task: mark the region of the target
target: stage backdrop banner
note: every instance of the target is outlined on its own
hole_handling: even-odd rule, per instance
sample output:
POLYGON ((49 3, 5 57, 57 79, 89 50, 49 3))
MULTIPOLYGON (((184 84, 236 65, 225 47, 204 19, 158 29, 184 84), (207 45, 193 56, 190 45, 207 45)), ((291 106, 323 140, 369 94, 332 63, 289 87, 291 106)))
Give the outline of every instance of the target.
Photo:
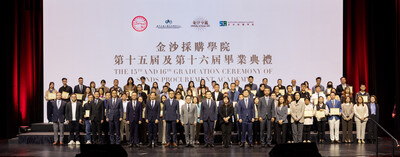
POLYGON ((91 81, 95 81, 98 88, 102 79, 107 80, 107 86, 112 86, 113 79, 119 79, 120 87, 124 86, 128 77, 133 77, 136 83, 140 83, 139 76, 145 76, 149 85, 156 81, 160 87, 166 82, 170 82, 173 89, 180 83, 186 88, 189 81, 194 81, 197 87, 201 79, 206 79, 206 85, 210 87, 212 79, 222 85, 224 81, 230 83, 236 80, 241 81, 241 86, 246 85, 248 76, 254 76, 254 83, 259 84, 263 78, 269 78, 269 85, 274 86, 278 78, 282 78, 284 86, 290 84, 291 79, 296 79, 298 85, 305 80, 310 81, 310 87, 315 84, 315 78, 319 76, 323 78, 323 86, 328 81, 333 81, 336 86, 342 73, 343 0, 287 0, 283 1, 271 0, 201 0, 120 0, 116 1, 102 0, 56 0, 43 0, 44 29, 44 91, 48 90, 48 83, 54 80, 56 89, 62 85, 61 78, 66 77, 69 85, 73 88, 78 82, 78 77, 83 77, 85 86, 91 81))

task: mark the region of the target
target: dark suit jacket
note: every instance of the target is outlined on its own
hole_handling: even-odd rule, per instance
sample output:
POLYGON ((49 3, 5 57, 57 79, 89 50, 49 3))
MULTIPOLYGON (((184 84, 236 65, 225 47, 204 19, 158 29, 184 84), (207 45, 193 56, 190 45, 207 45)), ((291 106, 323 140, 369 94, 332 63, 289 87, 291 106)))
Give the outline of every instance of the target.
POLYGON ((112 103, 113 99, 112 97, 109 101, 108 99, 107 105, 108 103, 107 108, 107 117, 110 121, 115 120, 119 120, 119 118, 123 118, 123 113, 122 100, 118 98, 117 99, 115 104, 112 103))
POLYGON ((137 123, 141 120, 142 114, 142 107, 143 109, 141 102, 140 102, 136 100, 132 100, 132 101, 128 103, 127 107, 126 116, 127 116, 126 120, 132 123, 137 123), (136 105, 134 108, 133 105, 133 101, 136 101, 136 105))
POLYGON ((253 99, 249 98, 248 99, 248 105, 247 109, 244 101, 245 99, 240 100, 238 103, 238 107, 239 119, 242 119, 243 121, 247 121, 245 120, 251 121, 251 119, 255 117, 255 114, 254 103, 253 99), (249 119, 246 119, 247 118, 249 119))
POLYGON ((98 98, 98 102, 96 105, 96 100, 93 101, 92 110, 91 109, 90 120, 94 121, 92 120, 95 120, 100 121, 104 119, 104 104, 103 100, 99 99, 98 98))
POLYGON ((154 107, 151 106, 151 101, 152 100, 148 101, 146 105, 145 116, 146 120, 149 120, 149 122, 154 122, 156 120, 160 120, 160 111, 161 105, 160 107, 160 102, 156 101, 155 102, 154 107))
MULTIPOLYGON (((379 106, 376 102, 375 104, 376 108, 376 120, 379 124, 379 106)), ((371 105, 370 104, 372 103, 367 103, 368 109, 368 113, 369 111, 368 115, 371 115, 371 105)))
POLYGON ((73 92, 75 93, 84 94, 85 90, 86 90, 87 86, 83 85, 82 91, 80 90, 79 85, 77 85, 74 87, 74 91, 73 92))
POLYGON ((58 100, 52 100, 52 110, 50 110, 51 114, 50 112, 51 118, 52 116, 51 122, 59 122, 64 123, 65 121, 65 110, 66 102, 62 100, 61 99, 61 103, 60 108, 58 108, 56 102, 58 100))
MULTIPOLYGON (((140 85, 142 85, 142 88, 143 90, 147 90, 147 93, 150 94, 150 90, 151 92, 150 87, 150 86, 146 84, 145 84, 143 88, 143 85, 141 83, 140 85)), ((138 84, 138 85, 139 85, 139 84, 138 84)))
POLYGON ((168 99, 164 101, 163 115, 163 119, 167 121, 174 121, 178 119, 178 120, 180 119, 179 110, 179 101, 175 99, 174 98, 172 104, 170 103, 170 99, 168 99))
POLYGON ((218 111, 219 111, 220 123, 224 123, 226 122, 222 119, 225 117, 231 117, 228 121, 230 123, 232 123, 232 116, 234 114, 234 110, 231 104, 231 106, 226 106, 221 104, 218 111))
POLYGON ((215 94, 215 92, 216 91, 212 92, 212 96, 213 100, 217 101, 221 101, 223 98, 223 93, 219 91, 218 93, 218 97, 216 99, 215 94))
POLYGON ((264 120, 267 119, 272 119, 270 118, 275 117, 275 103, 273 98, 269 97, 268 102, 266 102, 266 98, 265 96, 260 98, 259 97, 258 113, 259 113, 258 116, 263 118, 264 120))
MULTIPOLYGON (((343 84, 339 84, 336 88, 336 92, 338 92, 336 94, 340 96, 342 95, 342 91, 344 91, 344 89, 342 85, 343 84)), ((346 84, 346 88, 347 87, 350 85, 346 84)))
POLYGON ((207 99, 204 99, 202 102, 201 106, 200 117, 201 120, 205 121, 209 119, 212 121, 218 120, 217 119, 217 115, 216 102, 212 100, 210 104, 210 108, 209 105, 207 103, 207 99))
MULTIPOLYGON (((66 120, 72 121, 72 104, 73 103, 70 102, 66 103, 66 107, 65 116, 66 120)), ((76 108, 75 117, 76 121, 79 121, 81 119, 81 115, 82 103, 78 101, 76 101, 76 108)))

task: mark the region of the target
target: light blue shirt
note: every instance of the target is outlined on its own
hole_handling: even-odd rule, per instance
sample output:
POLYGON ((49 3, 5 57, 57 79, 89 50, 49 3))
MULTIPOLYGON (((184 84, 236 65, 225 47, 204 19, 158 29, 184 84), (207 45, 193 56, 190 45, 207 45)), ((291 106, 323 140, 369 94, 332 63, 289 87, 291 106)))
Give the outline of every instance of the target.
POLYGON ((372 115, 376 115, 376 107, 375 103, 371 103, 370 105, 371 109, 371 113, 372 115))

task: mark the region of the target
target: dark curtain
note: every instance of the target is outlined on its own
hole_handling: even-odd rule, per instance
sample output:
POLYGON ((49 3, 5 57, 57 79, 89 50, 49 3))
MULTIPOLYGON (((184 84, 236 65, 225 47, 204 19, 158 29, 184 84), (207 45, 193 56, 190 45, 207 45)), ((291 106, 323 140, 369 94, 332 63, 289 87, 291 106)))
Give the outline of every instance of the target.
POLYGON ((8 79, 6 86, 7 88, 7 99, 6 110, 2 110, 1 113, 6 116, 6 121, 0 120, 6 124, 1 126, 7 126, 6 130, 0 129, 2 131, 0 135, 3 138, 8 138, 16 135, 19 126, 43 121, 43 55, 43 42, 42 38, 43 32, 43 21, 42 0, 17 0, 6 2, 5 8, 6 14, 6 43, 5 47, 7 54, 3 64, 6 64, 7 70, 6 75, 8 79))

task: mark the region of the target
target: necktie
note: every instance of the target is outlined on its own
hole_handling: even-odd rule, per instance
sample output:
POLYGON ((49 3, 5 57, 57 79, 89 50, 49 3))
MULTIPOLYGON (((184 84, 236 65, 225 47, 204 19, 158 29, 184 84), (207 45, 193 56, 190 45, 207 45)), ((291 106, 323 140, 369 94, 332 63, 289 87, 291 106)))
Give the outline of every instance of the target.
POLYGON ((152 101, 152 108, 154 108, 154 101, 152 101))
POLYGON ((116 103, 115 97, 113 100, 113 105, 117 104, 116 103))
POLYGON ((95 104, 99 103, 98 102, 98 99, 96 99, 95 104))
POLYGON ((136 102, 135 100, 133 104, 134 104, 133 107, 134 111, 136 106, 136 102))
POLYGON ((81 84, 80 86, 80 91, 82 92, 83 91, 82 86, 81 84))
POLYGON ((333 107, 335 107, 335 102, 336 101, 332 100, 333 107))
POLYGON ((188 113, 190 109, 190 105, 188 104, 187 104, 188 108, 187 106, 188 113))
POLYGON ((246 98, 245 100, 245 105, 247 109, 248 107, 248 102, 246 98))
POLYGON ((172 105, 173 101, 173 99, 170 100, 170 105, 172 105))
POLYGON ((210 108, 210 100, 206 100, 209 101, 207 103, 210 108))
POLYGON ((60 100, 58 100, 57 103, 57 107, 59 110, 60 106, 60 100))

